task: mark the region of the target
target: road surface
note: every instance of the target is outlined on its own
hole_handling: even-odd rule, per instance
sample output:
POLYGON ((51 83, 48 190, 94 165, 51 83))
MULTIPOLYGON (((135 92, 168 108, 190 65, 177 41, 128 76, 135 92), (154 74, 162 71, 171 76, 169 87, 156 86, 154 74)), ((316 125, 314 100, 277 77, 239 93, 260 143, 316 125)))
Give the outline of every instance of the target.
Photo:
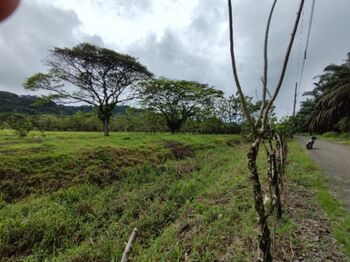
MULTIPOLYGON (((350 146, 325 141, 321 140, 316 140, 313 149, 308 151, 314 161, 320 165, 324 169, 326 173, 329 177, 330 185, 332 191, 337 198, 344 203, 344 207, 348 210, 350 210, 350 146)), ((308 137, 304 137, 298 136, 297 139, 301 142, 304 147, 309 139, 308 137)))

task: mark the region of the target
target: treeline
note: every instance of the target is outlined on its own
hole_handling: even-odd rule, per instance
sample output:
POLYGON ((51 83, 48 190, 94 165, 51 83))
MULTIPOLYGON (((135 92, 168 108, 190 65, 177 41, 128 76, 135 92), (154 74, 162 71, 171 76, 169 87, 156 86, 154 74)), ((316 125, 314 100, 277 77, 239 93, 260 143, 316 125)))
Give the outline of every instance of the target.
MULTIPOLYGON (((80 131, 99 132, 105 129, 95 112, 79 112, 72 115, 56 115, 52 114, 30 115, 14 113, 5 113, 0 114, 0 129, 15 129, 20 136, 25 136, 27 132, 32 130, 45 131, 80 131)), ((162 115, 150 111, 131 108, 128 108, 124 114, 119 114, 112 117, 110 124, 110 131, 115 132, 168 132, 169 129, 162 115)), ((206 118, 194 118, 188 119, 179 132, 199 133, 210 134, 220 134, 239 133, 241 130, 241 124, 232 122, 228 123, 217 117, 212 117, 206 118)))
MULTIPOLYGON (((43 101, 41 97, 30 95, 19 95, 9 92, 4 91, 0 91, 0 113, 17 113, 31 115, 45 114, 62 115, 72 115, 79 112, 83 112, 88 113, 93 111, 95 109, 91 106, 84 105, 78 106, 71 106, 60 104, 58 104, 53 101, 43 101)), ((113 112, 114 115, 124 113, 128 106, 116 106, 113 112)))
MULTIPOLYGON (((188 96, 192 91, 183 92, 184 88, 182 84, 178 89, 171 87, 171 92, 165 88, 165 94, 171 99, 167 103, 166 100, 156 101, 152 107, 144 105, 142 108, 134 108, 127 106, 117 108, 123 110, 119 113, 113 114, 109 123, 109 130, 113 132, 177 132, 211 134, 228 134, 239 133, 245 130, 246 124, 241 105, 237 96, 233 95, 227 98, 220 96, 208 103, 204 103, 202 107, 193 107, 192 102, 199 99, 197 90, 194 95, 188 96), (172 124, 174 121, 177 125, 177 130, 172 130, 172 124), (176 97, 181 106, 172 102, 176 97), (183 109, 190 109, 194 108, 190 113, 183 109), (155 110, 157 105, 160 110, 155 110), (196 94, 198 97, 194 98, 196 94)), ((11 112, 0 112, 0 129, 14 129, 19 136, 26 136, 28 132, 32 130, 44 131, 84 131, 97 132, 104 131, 105 126, 99 117, 98 111, 92 109, 90 112, 79 111, 70 115, 41 113, 43 114, 35 114, 11 112)), ((260 102, 253 103, 251 97, 247 97, 247 104, 253 115, 260 109, 260 102)), ((149 98, 154 103, 154 94, 149 98)), ((20 96, 13 95, 13 100, 17 99, 20 96)), ((208 94, 202 96, 207 101, 208 94)), ((32 99, 33 103, 37 103, 38 99, 32 99)), ((27 104, 27 108, 34 106, 27 104)), ((162 93, 158 88, 157 93, 162 93)), ((174 80, 168 83, 174 83, 174 80)), ((189 86, 193 89, 193 85, 189 86)))

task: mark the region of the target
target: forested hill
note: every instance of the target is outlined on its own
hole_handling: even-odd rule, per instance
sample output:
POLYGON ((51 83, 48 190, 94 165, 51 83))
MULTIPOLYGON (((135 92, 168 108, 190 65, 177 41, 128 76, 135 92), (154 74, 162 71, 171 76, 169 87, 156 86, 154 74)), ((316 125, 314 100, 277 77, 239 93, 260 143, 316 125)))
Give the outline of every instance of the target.
MULTIPOLYGON (((25 95, 17 95, 13 93, 2 91, 0 91, 0 113, 20 113, 32 115, 45 114, 66 115, 70 115, 74 114, 78 112, 90 112, 94 109, 90 106, 68 106, 56 104, 55 102, 49 102, 44 105, 37 106, 33 105, 38 98, 37 96, 25 95)), ((128 106, 117 106, 113 113, 116 114, 123 114, 128 106)))

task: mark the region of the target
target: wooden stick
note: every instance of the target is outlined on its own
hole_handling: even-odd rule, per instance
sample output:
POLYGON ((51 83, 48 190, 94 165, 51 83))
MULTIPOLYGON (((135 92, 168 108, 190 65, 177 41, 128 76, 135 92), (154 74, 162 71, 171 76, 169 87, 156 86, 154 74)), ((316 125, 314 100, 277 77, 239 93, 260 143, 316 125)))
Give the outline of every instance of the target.
POLYGON ((124 250, 123 255, 121 261, 122 262, 127 262, 128 260, 128 255, 132 248, 132 246, 137 236, 137 228, 134 228, 132 233, 124 250))

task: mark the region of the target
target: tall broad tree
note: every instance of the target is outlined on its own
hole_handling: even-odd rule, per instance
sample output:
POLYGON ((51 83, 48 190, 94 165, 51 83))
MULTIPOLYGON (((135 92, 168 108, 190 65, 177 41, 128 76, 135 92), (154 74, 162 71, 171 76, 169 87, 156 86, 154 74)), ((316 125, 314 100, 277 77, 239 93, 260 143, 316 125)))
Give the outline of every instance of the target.
POLYGON ((137 88, 137 92, 144 106, 162 114, 170 131, 174 134, 175 132, 179 131, 186 120, 200 112, 202 110, 206 110, 212 107, 216 100, 223 97, 223 92, 212 87, 206 84, 202 84, 197 82, 181 80, 173 80, 162 78, 160 79, 156 79, 140 82, 137 88))
POLYGON ((145 66, 138 62, 136 58, 125 54, 118 53, 112 50, 86 43, 82 43, 72 48, 55 48, 49 51, 49 55, 45 62, 49 69, 47 73, 37 73, 26 80, 24 84, 25 88, 31 90, 45 90, 50 92, 49 98, 69 103, 78 102, 82 102, 92 106, 96 109, 99 118, 103 123, 105 136, 109 136, 109 125, 112 113, 117 104, 132 99, 130 93, 126 94, 127 89, 139 81, 147 79, 153 75, 145 66))

